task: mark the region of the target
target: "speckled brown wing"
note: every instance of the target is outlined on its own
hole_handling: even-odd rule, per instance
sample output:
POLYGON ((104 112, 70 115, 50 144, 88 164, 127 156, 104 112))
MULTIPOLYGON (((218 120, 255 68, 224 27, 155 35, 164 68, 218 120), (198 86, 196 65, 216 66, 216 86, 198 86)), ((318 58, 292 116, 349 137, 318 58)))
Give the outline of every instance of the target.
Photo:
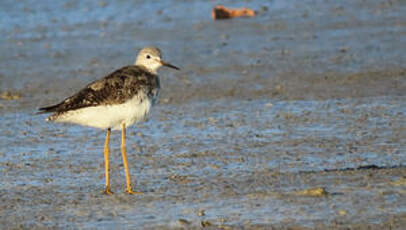
POLYGON ((157 76, 148 72, 140 66, 126 66, 117 70, 103 78, 95 81, 91 83, 74 95, 66 99, 60 103, 52 106, 40 108, 40 113, 47 113, 51 112, 62 113, 68 111, 92 106, 105 105, 120 104, 130 99, 141 91, 150 97, 155 97, 159 90, 159 80, 157 76))

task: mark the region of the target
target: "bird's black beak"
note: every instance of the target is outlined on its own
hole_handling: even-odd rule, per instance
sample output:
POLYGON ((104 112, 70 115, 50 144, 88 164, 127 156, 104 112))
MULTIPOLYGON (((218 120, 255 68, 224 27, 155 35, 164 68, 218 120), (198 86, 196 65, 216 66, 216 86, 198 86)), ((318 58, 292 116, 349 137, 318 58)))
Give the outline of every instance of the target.
POLYGON ((161 60, 160 61, 163 66, 168 66, 166 67, 172 68, 177 70, 181 70, 179 68, 171 64, 161 60))

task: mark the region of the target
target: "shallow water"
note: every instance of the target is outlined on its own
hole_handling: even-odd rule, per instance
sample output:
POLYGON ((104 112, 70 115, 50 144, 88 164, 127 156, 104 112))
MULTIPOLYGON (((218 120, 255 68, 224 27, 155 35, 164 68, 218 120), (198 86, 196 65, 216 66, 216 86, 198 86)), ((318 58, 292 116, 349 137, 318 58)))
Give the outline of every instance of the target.
POLYGON ((143 191, 145 195, 129 196, 122 193, 125 183, 119 150, 119 132, 112 132, 112 182, 115 195, 108 197, 99 194, 104 183, 102 145, 104 133, 96 130, 68 125, 49 125, 42 120, 43 116, 33 116, 27 113, 5 114, 1 122, 11 128, 3 131, 0 144, 1 160, 0 165, 4 174, 1 187, 3 200, 17 200, 15 208, 2 213, 17 220, 25 220, 38 210, 22 208, 29 206, 39 206, 42 214, 52 223, 70 224, 64 221, 73 220, 77 227, 101 227, 107 229, 118 224, 126 224, 127 228, 156 226, 177 227, 179 219, 186 219, 194 224, 202 220, 210 220, 213 224, 237 226, 244 224, 282 224, 289 216, 289 221, 304 226, 314 226, 314 222, 327 224, 335 218, 342 219, 336 212, 342 208, 369 222, 373 219, 380 223, 388 213, 397 214, 406 211, 402 199, 402 187, 385 187, 401 175, 396 171, 403 170, 404 165, 397 169, 405 160, 405 103, 402 97, 377 97, 353 100, 339 99, 323 101, 281 101, 263 100, 237 101, 220 100, 213 102, 189 103, 182 105, 164 105, 157 107, 149 121, 129 129, 127 143, 132 174, 138 191, 143 191), (290 195, 293 191, 321 185, 334 195, 327 198, 303 198, 290 195), (383 172, 376 172, 383 181, 375 182, 375 178, 359 181, 363 176, 351 171, 347 172, 347 168, 355 169, 367 165, 374 165, 381 168, 383 172), (366 211, 364 207, 370 199, 379 199, 367 205, 386 208, 366 211), (53 202, 61 198, 60 204, 66 205, 60 210, 53 202), (202 217, 197 216, 198 210, 205 210, 206 215, 202 217), (382 190, 392 195, 382 195, 382 190))

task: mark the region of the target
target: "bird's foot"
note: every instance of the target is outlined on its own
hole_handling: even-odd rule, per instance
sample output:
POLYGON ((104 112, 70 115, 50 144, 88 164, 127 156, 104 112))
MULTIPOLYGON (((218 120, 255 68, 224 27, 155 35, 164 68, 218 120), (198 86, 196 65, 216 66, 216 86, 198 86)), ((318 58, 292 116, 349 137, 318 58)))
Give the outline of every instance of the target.
POLYGON ((113 193, 110 188, 111 187, 106 187, 104 191, 102 192, 106 195, 113 195, 113 193))
POLYGON ((138 195, 143 194, 143 192, 138 192, 134 191, 130 188, 131 189, 127 189, 126 192, 127 193, 133 195, 133 194, 138 195))

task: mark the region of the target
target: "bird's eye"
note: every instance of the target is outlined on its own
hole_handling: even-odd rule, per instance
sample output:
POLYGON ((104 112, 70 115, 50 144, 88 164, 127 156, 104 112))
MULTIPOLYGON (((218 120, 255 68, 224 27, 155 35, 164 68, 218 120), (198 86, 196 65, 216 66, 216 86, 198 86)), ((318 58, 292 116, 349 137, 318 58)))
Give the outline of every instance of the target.
POLYGON ((147 55, 146 58, 149 59, 151 58, 150 55, 147 55))

